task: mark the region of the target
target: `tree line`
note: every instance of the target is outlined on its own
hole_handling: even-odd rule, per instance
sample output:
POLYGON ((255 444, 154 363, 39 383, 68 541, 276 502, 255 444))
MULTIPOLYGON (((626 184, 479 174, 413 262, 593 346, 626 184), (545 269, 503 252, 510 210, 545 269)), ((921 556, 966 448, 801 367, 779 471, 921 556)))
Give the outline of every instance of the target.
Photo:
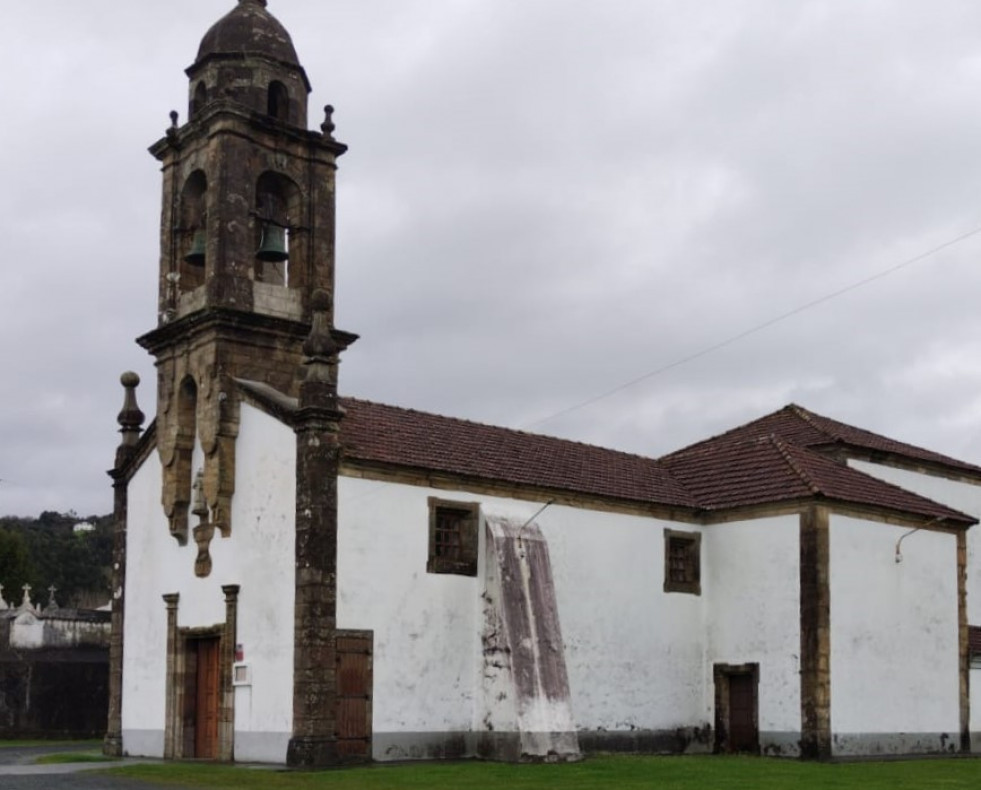
POLYGON ((14 608, 22 601, 24 583, 31 586, 31 598, 36 606, 46 606, 49 596, 48 587, 57 587, 56 600, 61 607, 98 607, 108 602, 110 597, 113 527, 111 515, 80 517, 73 512, 65 513, 46 511, 36 518, 8 516, 0 518, 0 582, 3 586, 2 597, 14 608), (76 524, 85 526, 76 531, 76 524))

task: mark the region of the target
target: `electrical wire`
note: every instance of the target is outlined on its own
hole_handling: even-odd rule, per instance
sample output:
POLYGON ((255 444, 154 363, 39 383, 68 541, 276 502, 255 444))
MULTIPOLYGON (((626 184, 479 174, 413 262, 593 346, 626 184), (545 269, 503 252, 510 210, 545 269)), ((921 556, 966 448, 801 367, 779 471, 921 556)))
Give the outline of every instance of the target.
POLYGON ((930 257, 981 233, 981 225, 971 230, 928 250, 881 271, 805 303, 686 356, 682 357, 597 395, 588 398, 547 416, 523 425, 522 429, 534 428, 560 417, 594 404, 656 376, 717 351, 810 309, 883 278, 930 257))

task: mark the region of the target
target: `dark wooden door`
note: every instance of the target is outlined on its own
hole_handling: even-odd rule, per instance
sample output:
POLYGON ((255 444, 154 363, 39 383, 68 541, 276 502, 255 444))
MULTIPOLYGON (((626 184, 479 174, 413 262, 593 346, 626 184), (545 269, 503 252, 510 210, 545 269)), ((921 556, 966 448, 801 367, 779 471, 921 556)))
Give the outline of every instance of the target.
POLYGON ((339 758, 346 760, 369 760, 371 756, 371 740, 372 724, 371 713, 372 691, 372 632, 337 632, 337 746, 339 758))
POLYGON ((194 756, 198 758, 216 759, 218 751, 219 684, 219 638, 208 638, 196 640, 196 647, 195 722, 195 751, 194 756))
POLYGON ((728 679, 729 683, 729 750, 733 752, 742 752, 757 753, 759 749, 756 703, 756 684, 752 675, 748 673, 730 675, 728 679))

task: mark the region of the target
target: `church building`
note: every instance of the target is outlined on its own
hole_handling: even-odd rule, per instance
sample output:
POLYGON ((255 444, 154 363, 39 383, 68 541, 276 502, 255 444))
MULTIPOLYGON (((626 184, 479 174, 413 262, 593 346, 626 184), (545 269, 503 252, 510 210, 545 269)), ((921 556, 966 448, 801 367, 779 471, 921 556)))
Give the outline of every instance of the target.
POLYGON ((819 759, 860 755, 967 752, 981 748, 981 668, 981 558, 972 528, 981 513, 981 468, 835 421, 794 405, 658 459, 338 395, 338 359, 358 337, 334 326, 335 173, 346 146, 336 139, 331 106, 316 130, 307 129, 309 82, 288 33, 261 0, 241 0, 205 34, 189 69, 189 112, 149 149, 163 169, 157 325, 138 341, 157 361, 157 410, 148 426, 136 400, 136 374, 125 374, 120 443, 112 471, 116 521, 107 753, 321 766, 350 761, 472 757, 502 760, 573 760, 596 750, 659 753, 743 752, 819 759))

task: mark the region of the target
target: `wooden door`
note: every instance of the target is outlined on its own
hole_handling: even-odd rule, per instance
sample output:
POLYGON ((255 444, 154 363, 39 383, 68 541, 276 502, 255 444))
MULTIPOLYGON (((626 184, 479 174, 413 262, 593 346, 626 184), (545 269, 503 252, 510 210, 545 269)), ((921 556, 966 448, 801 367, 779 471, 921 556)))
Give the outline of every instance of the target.
POLYGON ((194 714, 195 732, 194 756, 198 758, 213 759, 218 757, 219 690, 220 686, 219 663, 219 648, 220 640, 216 638, 196 639, 196 678, 194 698, 195 704, 194 714))
POLYGON ((758 753, 759 744, 756 703, 756 685, 753 675, 749 673, 729 675, 729 752, 758 753))
POLYGON ((337 637, 337 748, 339 757, 343 760, 361 761, 371 759, 372 707, 372 651, 373 637, 371 632, 349 632, 339 631, 337 637))

